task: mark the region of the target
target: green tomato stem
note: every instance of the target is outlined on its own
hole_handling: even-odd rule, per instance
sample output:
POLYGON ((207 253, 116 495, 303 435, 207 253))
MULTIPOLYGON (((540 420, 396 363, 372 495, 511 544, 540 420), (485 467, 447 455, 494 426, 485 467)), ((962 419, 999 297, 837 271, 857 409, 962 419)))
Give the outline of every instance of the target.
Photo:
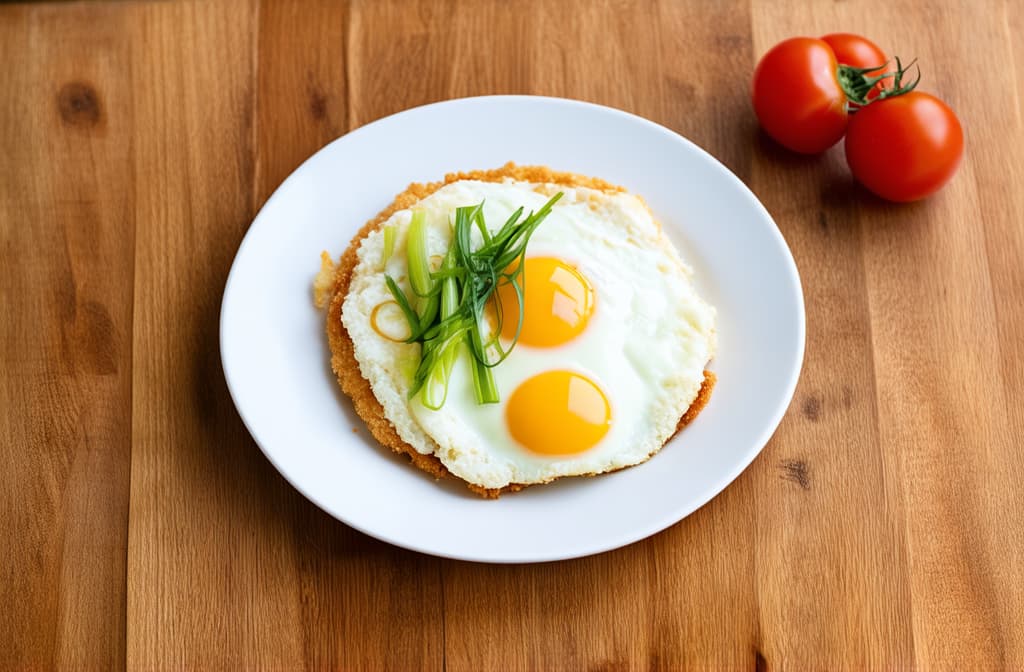
POLYGON ((919 65, 916 69, 916 78, 908 84, 903 84, 903 78, 917 63, 916 58, 904 68, 901 61, 897 56, 895 70, 884 72, 878 75, 871 76, 867 74, 887 67, 888 63, 865 68, 856 68, 848 65, 840 64, 837 69, 837 79, 843 92, 847 99, 848 111, 852 112, 856 111, 857 107, 862 107, 877 101, 907 93, 913 90, 919 82, 921 77, 919 65), (876 97, 869 98, 870 93, 878 83, 887 79, 892 79, 892 85, 881 89, 876 97))

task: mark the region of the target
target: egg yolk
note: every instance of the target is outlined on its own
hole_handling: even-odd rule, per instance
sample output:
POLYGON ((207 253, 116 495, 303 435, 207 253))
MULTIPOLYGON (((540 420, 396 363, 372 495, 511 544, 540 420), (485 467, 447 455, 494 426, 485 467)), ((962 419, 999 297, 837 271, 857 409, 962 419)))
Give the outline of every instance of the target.
MULTIPOLYGON (((533 257, 525 259, 523 272, 520 277, 520 283, 523 288, 523 315, 519 342, 533 347, 551 347, 563 344, 578 336, 585 328, 594 308, 594 294, 589 281, 574 268, 559 259, 547 257, 533 257)), ((509 341, 515 337, 519 307, 515 290, 510 283, 499 287, 497 292, 502 310, 502 336, 509 341)))
POLYGON ((606 435, 611 423, 611 413, 608 401, 600 387, 585 376, 569 371, 555 370, 541 373, 525 381, 511 395, 506 406, 506 423, 514 439, 532 452, 548 455, 560 455, 580 453, 596 445, 606 435))

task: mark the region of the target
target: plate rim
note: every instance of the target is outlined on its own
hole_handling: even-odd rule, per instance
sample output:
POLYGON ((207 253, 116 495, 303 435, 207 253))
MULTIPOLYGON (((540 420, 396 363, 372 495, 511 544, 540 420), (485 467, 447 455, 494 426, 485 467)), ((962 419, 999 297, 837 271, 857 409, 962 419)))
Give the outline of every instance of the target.
POLYGON ((764 449, 780 425, 792 401, 802 372, 806 349, 806 309, 802 281, 792 251, 774 219, 750 187, 713 155, 691 140, 667 127, 639 115, 613 107, 577 99, 534 95, 506 94, 452 98, 407 108, 373 120, 333 139, 307 157, 280 182, 252 219, 235 253, 223 289, 219 315, 218 340, 221 368, 231 400, 250 437, 278 473, 299 493, 327 515, 360 532, 394 546, 441 558, 497 564, 541 563, 562 561, 594 555, 631 545, 661 532, 696 512, 721 493, 747 469, 764 449), (319 155, 345 139, 368 132, 399 117, 437 107, 509 101, 569 106, 616 116, 659 132, 672 141, 681 142, 708 162, 710 166, 735 187, 771 226, 767 229, 783 253, 784 265, 791 276, 797 310, 796 333, 796 357, 784 389, 772 414, 757 438, 724 476, 705 486, 691 504, 658 516, 648 525, 635 528, 611 540, 606 538, 591 544, 577 544, 573 550, 536 557, 497 557, 479 553, 438 549, 396 538, 369 528, 334 511, 320 498, 313 495, 290 475, 258 437, 241 405, 225 357, 226 311, 233 289, 240 258, 258 230, 264 214, 286 189, 287 185, 304 173, 319 155))

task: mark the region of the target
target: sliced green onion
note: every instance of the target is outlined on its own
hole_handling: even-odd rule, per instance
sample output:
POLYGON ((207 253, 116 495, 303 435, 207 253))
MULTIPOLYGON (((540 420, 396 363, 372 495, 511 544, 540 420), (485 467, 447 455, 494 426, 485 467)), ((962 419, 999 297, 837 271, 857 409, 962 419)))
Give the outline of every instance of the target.
POLYGON ((389 225, 384 227, 384 263, 387 264, 393 254, 396 234, 395 225, 389 225))
MULTIPOLYGON (((500 396, 490 367, 474 355, 472 361, 472 370, 475 396, 478 404, 495 403, 500 402, 500 396)), ((469 336, 472 350, 483 349, 479 328, 470 329, 469 336)))
POLYGON ((387 286, 392 295, 409 324, 411 331, 410 337, 406 342, 413 342, 419 334, 421 330, 420 321, 416 313, 410 306, 404 293, 390 276, 386 275, 385 278, 387 286))
POLYGON ((417 301, 418 305, 417 313, 421 325, 429 325, 433 323, 437 315, 440 302, 440 298, 438 292, 426 297, 419 297, 417 301))
POLYGON ((486 226, 485 220, 483 214, 483 202, 481 202, 474 213, 473 219, 481 233, 485 245, 491 241, 492 237, 486 226))
POLYGON ((410 399, 419 394, 424 407, 437 410, 445 403, 451 374, 459 354, 466 349, 470 350, 475 397, 479 404, 498 402, 500 397, 491 370, 507 358, 518 340, 523 320, 523 294, 522 277, 526 248, 530 238, 561 196, 560 191, 537 211, 523 217, 524 208, 520 208, 493 234, 487 229, 483 213, 483 203, 456 209, 452 240, 439 268, 431 273, 427 247, 427 228, 423 211, 414 212, 407 234, 408 274, 414 301, 410 300, 391 277, 386 278, 388 288, 409 323, 411 334, 407 343, 421 343, 420 359, 411 384, 410 399), (512 284, 517 299, 515 336, 506 348, 500 341, 504 317, 495 293, 499 286, 512 284), (484 337, 485 313, 489 304, 494 306, 496 324, 493 332, 484 337), (481 232, 482 244, 473 250, 471 233, 474 226, 481 232))
MULTIPOLYGON (((462 343, 468 326, 454 331, 442 340, 433 342, 430 346, 424 348, 421 362, 417 374, 417 380, 422 391, 421 400, 424 406, 432 410, 437 410, 442 407, 446 399, 448 388, 448 380, 445 374, 445 364, 462 343)), ((410 394, 414 396, 419 390, 414 381, 414 387, 410 394)))
MULTIPOLYGON (((455 275, 445 276, 441 279, 441 311, 440 316, 442 321, 447 319, 455 313, 459 303, 458 284, 455 275)), ((451 272, 455 267, 455 253, 454 246, 450 246, 442 262, 440 272, 451 272)))
POLYGON ((429 295, 433 289, 434 282, 431 277, 427 247, 427 228, 425 222, 425 213, 421 210, 417 210, 413 214, 407 233, 407 251, 409 278, 414 293, 421 298, 429 295))

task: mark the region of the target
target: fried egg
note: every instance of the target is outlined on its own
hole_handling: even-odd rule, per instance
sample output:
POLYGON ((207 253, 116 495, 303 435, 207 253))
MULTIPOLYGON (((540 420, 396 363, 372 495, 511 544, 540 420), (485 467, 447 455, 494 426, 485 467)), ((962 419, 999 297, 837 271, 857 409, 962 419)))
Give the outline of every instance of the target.
MULTIPOLYGON (((663 446, 700 390, 705 367, 715 352, 715 311, 694 289, 690 271, 641 200, 629 193, 508 180, 501 182, 462 180, 445 185, 413 206, 426 214, 430 258, 437 264, 448 248, 455 208, 482 203, 487 226, 496 231, 518 207, 538 211, 555 192, 565 192, 530 240, 524 265, 523 323, 517 344, 505 361, 492 369, 501 402, 479 405, 475 399, 469 350, 463 351, 452 370, 446 402, 437 411, 408 396, 421 346, 402 342, 410 330, 384 282, 387 273, 409 294, 405 245, 412 209, 400 210, 362 241, 349 290, 342 308, 342 321, 352 340, 356 362, 400 437, 420 453, 435 455, 452 474, 483 488, 542 483, 566 476, 603 473, 643 462, 663 446), (385 261, 385 227, 394 230, 393 254, 385 261)), ((507 287, 497 293, 505 315, 519 314, 515 295, 507 287)), ((502 337, 507 342, 514 336, 515 319, 502 322, 502 337)))

